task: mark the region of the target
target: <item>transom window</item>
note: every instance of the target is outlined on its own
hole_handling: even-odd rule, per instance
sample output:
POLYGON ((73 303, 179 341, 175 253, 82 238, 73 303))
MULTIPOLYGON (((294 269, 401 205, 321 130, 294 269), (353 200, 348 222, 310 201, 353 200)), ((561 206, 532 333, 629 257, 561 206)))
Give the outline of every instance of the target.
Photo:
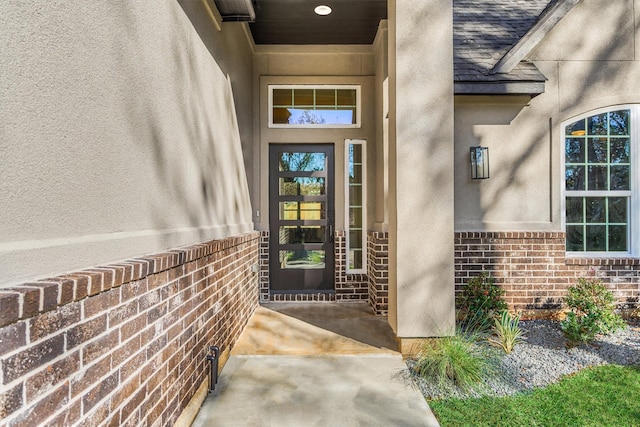
POLYGON ((360 127, 360 87, 351 85, 323 86, 295 85, 270 85, 269 90, 269 127, 298 128, 328 127, 335 128, 353 128, 360 127))
POLYGON ((637 221, 638 215, 637 198, 638 186, 635 180, 638 172, 637 167, 633 162, 637 157, 637 110, 635 105, 612 110, 598 112, 571 122, 564 126, 565 143, 564 158, 565 174, 564 199, 565 203, 564 216, 566 235, 566 251, 576 254, 630 255, 637 251, 637 221))

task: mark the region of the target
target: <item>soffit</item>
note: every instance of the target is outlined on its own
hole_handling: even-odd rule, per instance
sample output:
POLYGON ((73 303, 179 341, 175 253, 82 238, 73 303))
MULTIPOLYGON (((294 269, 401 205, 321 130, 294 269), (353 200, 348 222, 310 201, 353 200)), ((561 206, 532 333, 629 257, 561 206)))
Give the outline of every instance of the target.
POLYGON ((249 24, 256 45, 269 44, 302 45, 359 44, 369 44, 373 43, 380 21, 387 18, 387 0, 320 0, 316 1, 302 0, 254 0, 255 21, 249 24), (320 16, 314 13, 314 8, 322 4, 332 7, 332 13, 326 16, 320 16))

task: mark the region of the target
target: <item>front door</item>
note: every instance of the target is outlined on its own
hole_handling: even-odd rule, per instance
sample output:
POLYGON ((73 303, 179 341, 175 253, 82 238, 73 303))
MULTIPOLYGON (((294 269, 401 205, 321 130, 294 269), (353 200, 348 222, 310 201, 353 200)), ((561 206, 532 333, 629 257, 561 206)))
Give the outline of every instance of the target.
POLYGON ((270 221, 270 288, 272 293, 300 293, 325 292, 334 290, 334 201, 333 172, 334 167, 333 144, 271 144, 270 149, 269 215, 270 221))

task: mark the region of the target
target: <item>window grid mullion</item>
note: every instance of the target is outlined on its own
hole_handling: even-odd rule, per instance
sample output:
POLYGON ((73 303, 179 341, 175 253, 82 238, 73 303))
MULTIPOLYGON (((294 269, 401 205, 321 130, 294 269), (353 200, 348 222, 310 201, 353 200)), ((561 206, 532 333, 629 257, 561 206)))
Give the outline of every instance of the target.
MULTIPOLYGON (((626 227, 626 253, 636 253, 640 240, 634 233, 635 227, 634 215, 639 208, 637 191, 640 184, 633 163, 634 159, 640 152, 638 145, 639 130, 635 129, 636 117, 638 110, 637 106, 606 110, 595 111, 581 119, 564 125, 562 134, 565 141, 563 145, 564 172, 570 167, 577 168, 584 167, 584 190, 567 190, 567 174, 563 177, 564 209, 563 217, 566 226, 577 227, 582 230, 581 244, 576 246, 577 241, 570 242, 574 248, 582 248, 582 254, 600 256, 619 251, 611 248, 616 236, 611 235, 613 227, 626 227), (628 138, 630 151, 627 162, 614 161, 614 156, 613 138, 628 138), (626 222, 611 222, 612 209, 611 202, 613 198, 626 198, 626 218, 618 218, 626 222), (629 176, 629 190, 611 190, 615 182, 612 178, 612 173, 618 173, 619 167, 627 167, 629 176), (601 198, 604 205, 604 222, 588 222, 592 219, 587 217, 590 209, 593 215, 600 215, 588 206, 588 199, 601 198), (580 223, 568 221, 569 198, 578 198, 582 200, 582 217, 580 223), (568 162, 569 146, 577 147, 568 140, 580 140, 584 151, 583 162, 568 162), (604 227, 604 242, 600 245, 591 245, 586 232, 589 226, 604 227), (603 183, 606 179, 605 190, 589 190, 593 184, 603 183), (626 118, 627 122, 621 125, 622 121, 613 122, 613 116, 626 118), (592 175, 592 171, 606 176, 592 175), (579 133, 581 129, 585 130, 583 137, 579 133), (597 134, 605 129, 602 135, 597 134), (614 127, 618 135, 613 133, 614 127), (605 248, 598 250, 592 250, 596 248, 605 248)), ((595 228, 593 236, 602 236, 603 230, 595 228)), ((572 160, 579 160, 572 153, 572 160)), ((571 244, 567 240, 567 247, 571 244)))

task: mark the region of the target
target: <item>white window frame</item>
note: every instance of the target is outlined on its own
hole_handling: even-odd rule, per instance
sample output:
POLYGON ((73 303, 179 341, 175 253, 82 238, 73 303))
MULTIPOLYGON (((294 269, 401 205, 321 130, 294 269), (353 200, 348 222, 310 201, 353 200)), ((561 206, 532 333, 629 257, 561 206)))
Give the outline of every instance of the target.
POLYGON ((312 128, 361 128, 361 85, 314 85, 304 84, 294 85, 268 85, 268 128, 274 128, 289 129, 312 128), (273 122, 273 93, 274 89, 331 89, 344 89, 346 90, 355 89, 356 95, 356 123, 350 124, 285 124, 273 122))
POLYGON ((345 205, 345 221, 346 253, 346 271, 350 274, 361 274, 366 273, 367 269, 368 252, 367 241, 367 205, 366 201, 367 193, 366 175, 367 173, 366 150, 366 139, 345 139, 345 176, 344 183, 345 205), (362 205, 361 209, 362 215, 362 268, 354 269, 350 269, 350 230, 349 226, 350 220, 349 210, 350 206, 349 193, 349 162, 349 149, 350 145, 362 145, 362 182, 361 186, 362 196, 362 205))
MULTIPOLYGON (((578 251, 566 252, 566 257, 589 258, 627 258, 640 256, 640 105, 630 104, 622 104, 596 109, 563 121, 560 126, 561 144, 561 217, 562 229, 566 231, 566 198, 571 196, 572 191, 566 191, 566 133, 565 128, 575 122, 593 116, 613 111, 626 110, 630 111, 629 125, 631 129, 630 136, 631 140, 630 157, 631 155, 630 186, 628 225, 627 235, 628 247, 628 252, 578 251)), ((592 197, 616 197, 621 192, 611 191, 581 191, 575 196, 592 197)))

